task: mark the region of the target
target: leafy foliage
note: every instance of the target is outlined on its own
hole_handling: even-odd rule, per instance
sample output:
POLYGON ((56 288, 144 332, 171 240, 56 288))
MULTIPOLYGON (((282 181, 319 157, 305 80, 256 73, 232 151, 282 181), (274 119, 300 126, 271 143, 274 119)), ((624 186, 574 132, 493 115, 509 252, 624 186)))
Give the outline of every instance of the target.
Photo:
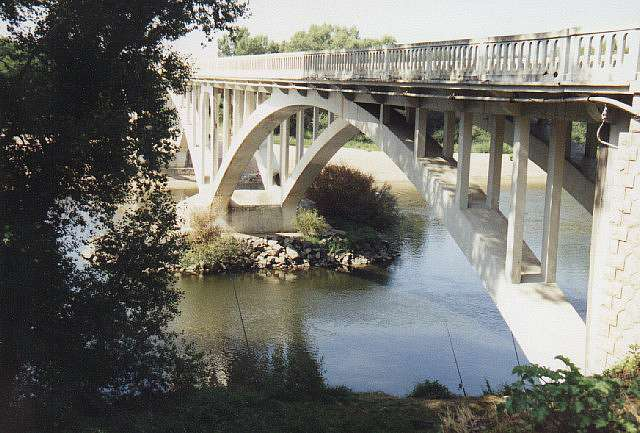
POLYGON ((214 241, 220 237, 222 233, 221 228, 216 223, 216 213, 210 209, 200 210, 191 212, 189 223, 190 230, 188 234, 188 239, 191 244, 201 244, 214 241))
POLYGON ((295 33, 288 42, 284 43, 284 51, 292 52, 301 51, 335 50, 340 49, 357 49, 379 47, 392 44, 396 42, 392 36, 386 35, 379 39, 361 38, 357 27, 346 27, 328 24, 313 25, 306 31, 300 31, 295 33))
POLYGON ((258 35, 252 36, 246 27, 241 27, 232 30, 230 34, 225 35, 218 40, 218 54, 221 56, 250 55, 276 53, 281 51, 280 45, 274 41, 270 41, 266 35, 258 35))
POLYGON ((634 433, 639 431, 636 423, 624 410, 625 398, 621 382, 616 379, 598 375, 590 376, 583 376, 575 365, 563 357, 556 357, 568 367, 564 369, 553 370, 533 364, 514 368, 514 373, 520 377, 510 388, 510 394, 504 406, 508 414, 516 414, 523 418, 531 427, 550 432, 605 433, 619 432, 634 433))
POLYGON ((318 238, 324 235, 329 228, 329 226, 324 217, 318 213, 317 209, 299 209, 296 214, 294 221, 295 228, 306 238, 318 238))
POLYGON ((281 52, 310 51, 371 48, 394 44, 396 39, 386 34, 381 39, 361 38, 358 29, 354 27, 346 27, 328 24, 321 25, 311 25, 308 30, 296 32, 289 41, 279 43, 271 40, 265 35, 251 35, 246 27, 241 27, 230 29, 229 33, 218 41, 218 55, 223 56, 244 55, 263 54, 281 52))
POLYGON ((605 371, 604 375, 610 377, 617 378, 625 382, 633 381, 640 379, 640 345, 631 345, 628 356, 618 364, 605 371))
POLYGON ((190 67, 166 44, 199 27, 205 34, 224 29, 247 10, 244 2, 233 0, 140 1, 16 0, 0 3, 0 17, 8 26, 8 38, 0 43, 0 222, 3 231, 0 246, 0 383, 0 423, 14 420, 12 405, 25 396, 55 395, 58 401, 71 400, 84 401, 84 395, 117 394, 172 388, 187 378, 179 373, 193 356, 181 356, 175 337, 165 329, 176 313, 179 294, 172 288, 173 278, 167 266, 177 260, 174 209, 164 189, 165 181, 160 171, 170 161, 175 150, 176 114, 168 102, 168 90, 183 91, 190 67), (100 233, 93 246, 95 252, 90 263, 78 264, 74 257, 83 246, 77 234, 84 229, 100 233), (115 213, 125 203, 123 216, 115 213))
POLYGON ((413 390, 409 395, 409 397, 427 399, 450 399, 456 397, 446 386, 442 384, 437 380, 426 380, 420 383, 415 386, 413 390))
POLYGON ((211 239, 205 243, 192 244, 182 257, 180 263, 183 268, 198 266, 204 267, 215 272, 238 272, 250 269, 253 263, 251 256, 252 249, 245 241, 235 238, 229 235, 225 235, 211 239))
POLYGON ((348 222, 365 224, 380 230, 390 227, 397 217, 398 213, 396 200, 390 190, 390 186, 386 184, 380 187, 375 185, 373 177, 350 167, 333 165, 329 165, 324 168, 307 192, 307 198, 315 202, 320 213, 330 221, 343 220, 348 222))

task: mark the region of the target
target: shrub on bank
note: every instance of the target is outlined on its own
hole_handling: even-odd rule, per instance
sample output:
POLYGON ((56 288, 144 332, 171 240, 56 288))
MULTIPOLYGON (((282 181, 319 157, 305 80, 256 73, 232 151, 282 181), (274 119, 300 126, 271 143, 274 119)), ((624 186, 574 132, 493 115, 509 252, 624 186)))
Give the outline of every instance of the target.
POLYGON ((425 399, 451 399, 455 397, 455 396, 446 386, 442 384, 437 380, 425 380, 425 381, 416 385, 413 390, 409 395, 409 397, 425 399))
POLYGON ((190 230, 188 236, 189 242, 193 244, 202 244, 216 240, 221 236, 222 232, 219 226, 216 225, 216 220, 217 216, 211 209, 204 209, 202 210, 195 210, 191 213, 189 223, 190 230))
POLYGON ((315 203, 320 213, 330 221, 346 221, 365 224, 379 230, 383 230, 391 226, 395 221, 398 215, 396 198, 391 193, 389 185, 375 186, 373 177, 353 168, 335 165, 329 165, 323 169, 307 192, 307 197, 315 203))
POLYGON ((640 398, 640 385, 637 381, 628 388, 618 379, 601 375, 583 376, 575 365, 563 357, 556 357, 566 364, 567 368, 556 370, 552 370, 533 364, 514 368, 514 373, 521 377, 510 388, 510 393, 504 405, 507 414, 519 417, 528 426, 542 432, 611 433, 638 433, 638 420, 625 410, 626 399, 630 395, 635 398, 640 398))
POLYGON ((196 266, 201 266, 213 271, 238 272, 252 268, 253 262, 251 256, 252 250, 248 243, 242 240, 227 235, 223 235, 210 239, 205 243, 193 243, 189 249, 184 253, 181 259, 181 266, 185 269, 196 266))
POLYGON ((299 209, 296 214, 294 221, 295 228, 306 238, 318 238, 324 235, 328 231, 329 227, 324 217, 318 213, 317 209, 299 209))

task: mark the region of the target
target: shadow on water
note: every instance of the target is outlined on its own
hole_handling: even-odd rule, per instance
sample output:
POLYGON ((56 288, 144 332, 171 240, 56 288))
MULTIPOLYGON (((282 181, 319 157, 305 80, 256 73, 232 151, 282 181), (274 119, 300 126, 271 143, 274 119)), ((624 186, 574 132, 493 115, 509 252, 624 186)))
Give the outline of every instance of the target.
MULTIPOLYGON (((422 200, 409 184, 394 185, 403 216, 397 235, 400 241, 400 256, 389 268, 348 274, 316 269, 307 272, 277 276, 250 274, 182 278, 179 284, 185 295, 181 308, 182 313, 175 326, 204 348, 220 352, 233 341, 244 341, 237 305, 240 305, 249 343, 266 347, 302 345, 321 359, 327 385, 345 385, 357 391, 379 390, 398 395, 406 394, 416 383, 431 377, 455 390, 459 382, 450 346, 454 346, 466 389, 472 394, 481 394, 486 378, 493 387, 512 381, 511 370, 518 360, 527 360, 514 343, 510 332, 479 279, 445 228, 431 215, 422 200), (447 324, 451 332, 451 344, 447 332, 447 324), (236 304, 234 285, 239 298, 236 304)), ((566 199, 563 204, 558 281, 578 311, 583 315, 589 250, 575 247, 588 241, 590 221, 576 203, 566 199)), ((529 191, 525 237, 536 253, 539 243, 544 191, 529 191)), ((508 203, 508 195, 503 196, 502 203, 508 203)))

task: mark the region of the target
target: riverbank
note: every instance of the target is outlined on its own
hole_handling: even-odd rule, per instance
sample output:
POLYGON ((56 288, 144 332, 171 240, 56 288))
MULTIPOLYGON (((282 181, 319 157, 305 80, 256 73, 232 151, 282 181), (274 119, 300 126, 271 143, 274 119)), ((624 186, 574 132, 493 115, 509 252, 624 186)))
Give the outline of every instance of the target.
MULTIPOLYGON (((207 260, 204 255, 198 260, 184 260, 175 271, 182 275, 198 275, 217 274, 230 272, 271 271, 301 271, 316 267, 345 272, 349 272, 355 269, 362 269, 374 265, 384 266, 398 256, 398 250, 390 242, 379 237, 371 237, 355 246, 344 231, 331 230, 328 235, 314 241, 305 239, 298 234, 278 234, 259 236, 237 233, 229 234, 236 242, 226 242, 234 244, 235 251, 228 255, 219 254, 207 260)), ((224 237, 218 242, 225 242, 224 237)))

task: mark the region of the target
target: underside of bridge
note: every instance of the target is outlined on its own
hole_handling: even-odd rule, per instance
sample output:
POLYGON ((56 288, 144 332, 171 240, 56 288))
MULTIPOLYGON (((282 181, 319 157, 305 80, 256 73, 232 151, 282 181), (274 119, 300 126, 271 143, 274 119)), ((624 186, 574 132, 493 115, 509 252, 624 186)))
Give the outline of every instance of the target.
POLYGON ((556 367, 555 355, 564 354, 591 372, 601 371, 624 355, 629 345, 640 342, 640 164, 637 160, 640 143, 640 88, 638 84, 638 32, 634 30, 595 35, 597 67, 602 59, 609 59, 596 71, 591 61, 590 44, 570 33, 473 42, 419 45, 349 52, 304 53, 225 59, 209 75, 195 78, 188 93, 174 98, 200 191, 180 205, 186 210, 214 205, 229 225, 240 232, 290 231, 297 206, 311 183, 340 147, 360 132, 373 140, 408 177, 445 225, 478 274, 530 362, 556 367), (593 214, 591 250, 587 321, 582 320, 555 282, 562 188, 593 214), (523 229, 529 160, 547 172, 542 249, 538 258, 523 240, 523 229), (485 188, 469 182, 473 125, 491 133, 489 168, 485 188), (507 216, 499 210, 503 143, 513 145, 510 204, 507 216), (252 159, 256 161, 265 189, 249 191, 236 189, 241 175, 252 159), (572 121, 587 123, 585 147, 577 147, 571 140, 572 121), (311 144, 305 147, 305 111, 312 120, 311 144), (434 123, 443 123, 442 141, 436 141, 430 134, 434 123), (329 126, 320 132, 319 113, 327 113, 329 126), (290 122, 295 122, 295 145, 290 145, 290 122), (606 105, 608 113, 604 123, 600 113, 606 105), (540 40, 545 44, 541 63, 540 40))

